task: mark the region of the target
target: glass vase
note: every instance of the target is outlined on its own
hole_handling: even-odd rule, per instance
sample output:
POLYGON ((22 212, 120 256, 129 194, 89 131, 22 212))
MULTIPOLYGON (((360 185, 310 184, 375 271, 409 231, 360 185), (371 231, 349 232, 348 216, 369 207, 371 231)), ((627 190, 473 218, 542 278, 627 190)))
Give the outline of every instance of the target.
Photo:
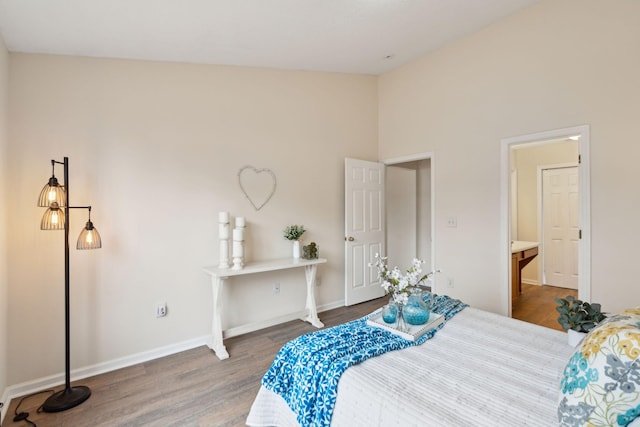
POLYGON ((424 291, 419 288, 413 288, 406 304, 403 309, 403 316, 405 321, 410 325, 422 325, 428 322, 430 314, 430 308, 424 300, 424 291))
POLYGON ((397 320, 396 329, 401 332, 407 332, 408 329, 407 324, 405 320, 404 315, 405 304, 397 302, 396 301, 397 313, 397 320))
POLYGON ((396 325, 395 324, 397 320, 397 313, 398 311, 396 305, 392 302, 391 302, 382 307, 382 318, 384 322, 391 325, 392 324, 396 325))

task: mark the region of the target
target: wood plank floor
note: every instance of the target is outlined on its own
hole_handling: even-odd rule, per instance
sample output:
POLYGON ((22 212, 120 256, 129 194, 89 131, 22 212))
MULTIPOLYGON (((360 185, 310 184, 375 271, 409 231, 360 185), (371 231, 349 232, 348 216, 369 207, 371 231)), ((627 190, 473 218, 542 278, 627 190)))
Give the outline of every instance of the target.
MULTIPOLYGON (((43 394, 25 399, 19 410, 30 413, 29 419, 39 427, 132 426, 184 427, 193 426, 221 427, 244 426, 251 404, 257 393, 262 376, 283 344, 299 335, 317 330, 303 321, 293 321, 284 324, 225 340, 226 347, 232 357, 222 362, 205 346, 82 380, 77 383, 91 387, 92 396, 78 407, 59 413, 37 413, 38 408, 49 394, 43 394)), ((523 285, 523 294, 513 312, 515 318, 558 329, 553 297, 570 295, 570 291, 559 288, 523 285)), ((329 327, 355 319, 371 312, 388 301, 388 296, 361 304, 320 313, 321 320, 329 327)), ((12 399, 2 427, 28 426, 25 421, 13 422, 14 412, 19 399, 12 399)))
POLYGON ((558 314, 554 307, 558 306, 554 300, 557 296, 562 298, 571 295, 577 298, 577 290, 563 288, 545 285, 546 286, 530 285, 522 283, 522 294, 517 302, 512 308, 512 317, 521 320, 559 330, 563 330, 557 320, 558 314))
MULTIPOLYGON (((155 426, 160 427, 178 426, 182 427, 195 426, 219 427, 244 426, 252 402, 258 392, 260 381, 282 345, 293 338, 317 329, 305 322, 293 321, 287 323, 225 340, 225 344, 231 357, 221 362, 208 347, 201 347, 144 363, 82 380, 77 384, 91 387, 92 395, 87 401, 76 407, 60 413, 37 413, 38 408, 50 394, 43 394, 26 399, 19 410, 30 413, 29 419, 41 427, 155 426)), ((385 304, 390 297, 384 297, 373 301, 320 313, 320 318, 328 328, 363 316, 385 304)), ((12 399, 2 427, 27 426, 26 421, 13 422, 15 408, 20 399, 12 399)))

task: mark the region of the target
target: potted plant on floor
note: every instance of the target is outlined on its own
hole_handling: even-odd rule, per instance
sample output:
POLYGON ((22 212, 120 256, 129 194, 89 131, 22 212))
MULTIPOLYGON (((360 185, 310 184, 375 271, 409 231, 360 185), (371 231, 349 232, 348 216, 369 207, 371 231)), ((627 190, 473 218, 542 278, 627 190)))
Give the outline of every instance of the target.
POLYGON ((597 303, 592 304, 575 298, 572 295, 565 298, 554 298, 557 304, 556 310, 560 314, 558 318, 559 323, 568 333, 568 339, 569 345, 575 346, 580 343, 589 330, 592 329, 607 316, 601 312, 601 305, 597 303))

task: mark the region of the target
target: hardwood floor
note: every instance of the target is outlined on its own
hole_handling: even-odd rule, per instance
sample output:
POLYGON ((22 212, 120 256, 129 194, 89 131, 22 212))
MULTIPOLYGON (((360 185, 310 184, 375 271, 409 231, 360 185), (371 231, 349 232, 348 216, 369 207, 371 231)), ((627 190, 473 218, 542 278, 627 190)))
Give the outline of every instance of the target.
MULTIPOLYGON (((19 410, 30 413, 29 419, 40 427, 155 426, 159 427, 178 426, 182 427, 195 426, 220 427, 244 426, 251 405, 258 391, 261 379, 283 344, 300 335, 317 330, 306 322, 294 321, 225 340, 225 344, 231 357, 221 362, 208 347, 201 347, 144 363, 82 380, 77 383, 90 387, 92 391, 91 397, 81 405, 63 412, 55 413, 37 413, 38 408, 50 394, 42 394, 25 399, 19 410)), ((364 316, 385 304, 390 297, 384 297, 379 299, 349 307, 344 307, 321 313, 319 318, 329 327, 364 316)), ((1 427, 28 426, 25 421, 13 422, 15 408, 20 399, 13 399, 1 427)))
MULTIPOLYGON (((263 375, 284 343, 300 335, 317 330, 306 322, 294 321, 225 340, 231 358, 221 361, 205 346, 82 380, 78 382, 91 388, 92 396, 78 407, 59 413, 38 413, 37 409, 50 394, 42 394, 25 399, 19 410, 30 413, 29 419, 39 427, 132 426, 184 427, 193 426, 222 427, 243 426, 263 375)), ((553 298, 572 294, 568 289, 523 285, 523 295, 512 311, 515 318, 558 329, 553 298)), ((320 314, 321 320, 329 327, 361 317, 386 303, 389 298, 385 297, 362 304, 332 310, 320 314)), ((27 426, 25 421, 13 422, 15 409, 20 399, 12 399, 2 427, 27 426)))
POLYGON ((548 286, 529 285, 522 283, 522 294, 517 302, 512 308, 512 317, 521 320, 559 330, 563 330, 560 326, 557 320, 558 314, 554 307, 558 306, 554 300, 557 297, 564 297, 571 295, 577 298, 577 290, 548 286))

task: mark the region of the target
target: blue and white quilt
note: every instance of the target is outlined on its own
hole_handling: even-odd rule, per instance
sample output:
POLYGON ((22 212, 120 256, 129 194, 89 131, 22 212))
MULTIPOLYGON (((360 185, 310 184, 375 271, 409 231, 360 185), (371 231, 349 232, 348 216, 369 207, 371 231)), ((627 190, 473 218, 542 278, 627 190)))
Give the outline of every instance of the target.
MULTIPOLYGON (((304 335, 285 344, 276 356, 274 362, 261 381, 263 386, 281 396, 296 415, 298 423, 302 426, 329 426, 336 400, 338 383, 343 372, 349 367, 389 351, 398 350, 421 344, 433 337, 436 333, 448 320, 467 306, 458 300, 436 295, 431 303, 431 310, 445 316, 445 322, 427 333, 415 341, 410 341, 388 331, 366 325, 366 317, 334 327, 304 335)), ((427 294, 424 299, 428 300, 432 296, 427 294)))

